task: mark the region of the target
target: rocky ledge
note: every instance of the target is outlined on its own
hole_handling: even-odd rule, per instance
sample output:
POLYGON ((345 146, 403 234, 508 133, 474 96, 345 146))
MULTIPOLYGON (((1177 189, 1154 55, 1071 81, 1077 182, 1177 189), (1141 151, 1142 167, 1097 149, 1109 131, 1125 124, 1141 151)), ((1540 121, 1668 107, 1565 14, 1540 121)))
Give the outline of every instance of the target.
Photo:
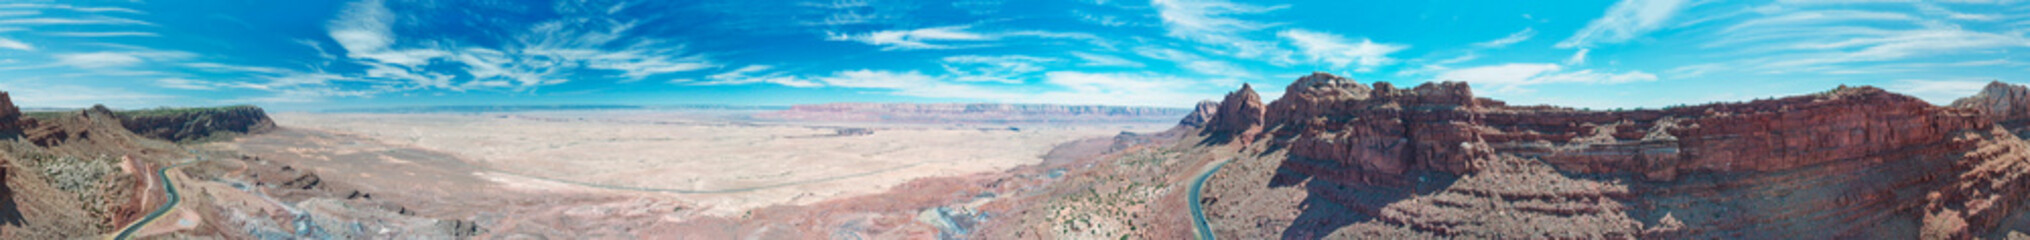
POLYGON ((126 111, 117 113, 124 127, 137 134, 148 137, 178 142, 212 139, 229 135, 258 133, 274 129, 276 125, 261 108, 247 105, 201 108, 169 108, 146 110, 126 111))
POLYGON ((1216 223, 1288 227, 1235 232, 1237 236, 1278 235, 1297 238, 1335 236, 1575 238, 1666 237, 1713 238, 1877 237, 1888 236, 1939 238, 1997 237, 2014 230, 2030 229, 2023 211, 2030 174, 2030 146, 1995 122, 2021 112, 2023 89, 1987 91, 1965 102, 1983 103, 1989 110, 1934 106, 1918 99, 1872 87, 1840 87, 1820 93, 1775 99, 1627 111, 1587 111, 1553 106, 1510 106, 1501 101, 1475 97, 1466 83, 1428 83, 1402 90, 1387 83, 1364 85, 1342 77, 1319 73, 1297 79, 1279 99, 1268 104, 1259 125, 1222 127, 1220 119, 1250 119, 1248 111, 1227 111, 1234 94, 1201 132, 1225 139, 1207 139, 1208 144, 1236 143, 1257 156, 1235 160, 1238 166, 1221 172, 1238 176, 1213 180, 1233 189, 1207 190, 1220 203, 1254 203, 1207 207, 1230 212, 1216 223), (1262 129, 1257 135, 1237 129, 1262 129))

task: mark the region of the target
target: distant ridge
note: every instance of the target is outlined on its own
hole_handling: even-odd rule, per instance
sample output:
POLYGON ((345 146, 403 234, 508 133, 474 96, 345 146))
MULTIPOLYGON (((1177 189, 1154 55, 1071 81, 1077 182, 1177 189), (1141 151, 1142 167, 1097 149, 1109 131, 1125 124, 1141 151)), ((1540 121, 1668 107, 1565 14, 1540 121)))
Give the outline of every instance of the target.
POLYGON ((352 108, 332 109, 320 111, 327 113, 462 113, 495 112, 548 111, 593 110, 646 110, 669 109, 720 110, 782 110, 790 108, 783 106, 727 105, 711 104, 693 104, 691 105, 461 105, 390 107, 376 108, 352 108))
POLYGON ((756 114, 753 118, 772 120, 885 122, 920 123, 973 123, 992 124, 1015 123, 1093 123, 1116 122, 1172 122, 1194 111, 1189 108, 1141 107, 1093 105, 1022 104, 987 103, 832 103, 826 104, 795 105, 786 110, 756 114))

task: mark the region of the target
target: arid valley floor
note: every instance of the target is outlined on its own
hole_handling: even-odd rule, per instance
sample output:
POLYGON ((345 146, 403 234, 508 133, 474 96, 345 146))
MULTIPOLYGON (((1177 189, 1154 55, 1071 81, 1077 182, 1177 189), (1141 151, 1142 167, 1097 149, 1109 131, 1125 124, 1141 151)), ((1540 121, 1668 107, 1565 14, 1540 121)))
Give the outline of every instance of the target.
POLYGON ((1152 239, 1747 238, 1758 239, 1829 238, 2026 239, 2030 214, 2030 143, 2019 137, 2030 125, 2030 88, 1999 82, 1944 106, 1870 86, 1839 86, 1819 93, 1763 100, 1618 111, 1595 111, 1549 106, 1517 106, 1478 96, 1464 83, 1431 83, 1405 89, 1317 72, 1294 81, 1280 98, 1266 101, 1249 85, 1192 109, 1010 104, 827 104, 761 109, 707 107, 388 112, 268 113, 254 106, 116 111, 105 108, 21 113, 0 93, 0 133, 11 135, 0 163, 0 238, 461 239, 1152 239))

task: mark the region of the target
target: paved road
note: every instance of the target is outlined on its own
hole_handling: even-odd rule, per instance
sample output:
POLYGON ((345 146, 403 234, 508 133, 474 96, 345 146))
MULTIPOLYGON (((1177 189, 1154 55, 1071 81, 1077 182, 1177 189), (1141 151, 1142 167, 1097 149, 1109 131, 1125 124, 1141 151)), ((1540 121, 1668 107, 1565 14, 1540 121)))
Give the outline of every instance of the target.
POLYGON ((1208 179, 1222 167, 1231 161, 1222 161, 1199 175, 1194 182, 1190 189, 1189 198, 1192 202, 1189 207, 1192 213, 1197 234, 1199 239, 1208 240, 1214 240, 1215 238, 1202 208, 1201 195, 1203 185, 1208 179))
POLYGON ((173 209, 176 205, 180 203, 180 196, 167 174, 168 170, 203 161, 200 155, 197 160, 181 163, 158 169, 157 175, 167 196, 168 201, 156 210, 143 218, 130 225, 112 238, 116 240, 125 240, 131 238, 132 235, 156 219, 166 214, 173 209))

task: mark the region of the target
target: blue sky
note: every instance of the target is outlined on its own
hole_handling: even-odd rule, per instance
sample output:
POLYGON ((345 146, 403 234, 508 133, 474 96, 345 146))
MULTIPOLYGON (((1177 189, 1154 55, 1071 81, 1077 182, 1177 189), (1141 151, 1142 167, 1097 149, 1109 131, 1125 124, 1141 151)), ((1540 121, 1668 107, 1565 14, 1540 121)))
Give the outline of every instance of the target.
POLYGON ((1471 82, 1479 95, 1521 104, 1548 104, 1596 108, 1643 107, 1751 99, 1822 91, 1841 84, 1875 85, 1940 103, 1971 93, 1990 80, 2030 83, 2030 1, 1687 1, 1351 1, 1259 2, 1217 0, 911 1, 863 0, 751 1, 238 1, 0 1, 0 86, 24 106, 77 107, 100 103, 122 108, 247 104, 290 110, 354 107, 495 104, 712 104, 775 105, 832 102, 992 102, 1188 106, 1252 82, 1272 98, 1295 77, 1318 71, 1404 86, 1446 80, 1471 82))

